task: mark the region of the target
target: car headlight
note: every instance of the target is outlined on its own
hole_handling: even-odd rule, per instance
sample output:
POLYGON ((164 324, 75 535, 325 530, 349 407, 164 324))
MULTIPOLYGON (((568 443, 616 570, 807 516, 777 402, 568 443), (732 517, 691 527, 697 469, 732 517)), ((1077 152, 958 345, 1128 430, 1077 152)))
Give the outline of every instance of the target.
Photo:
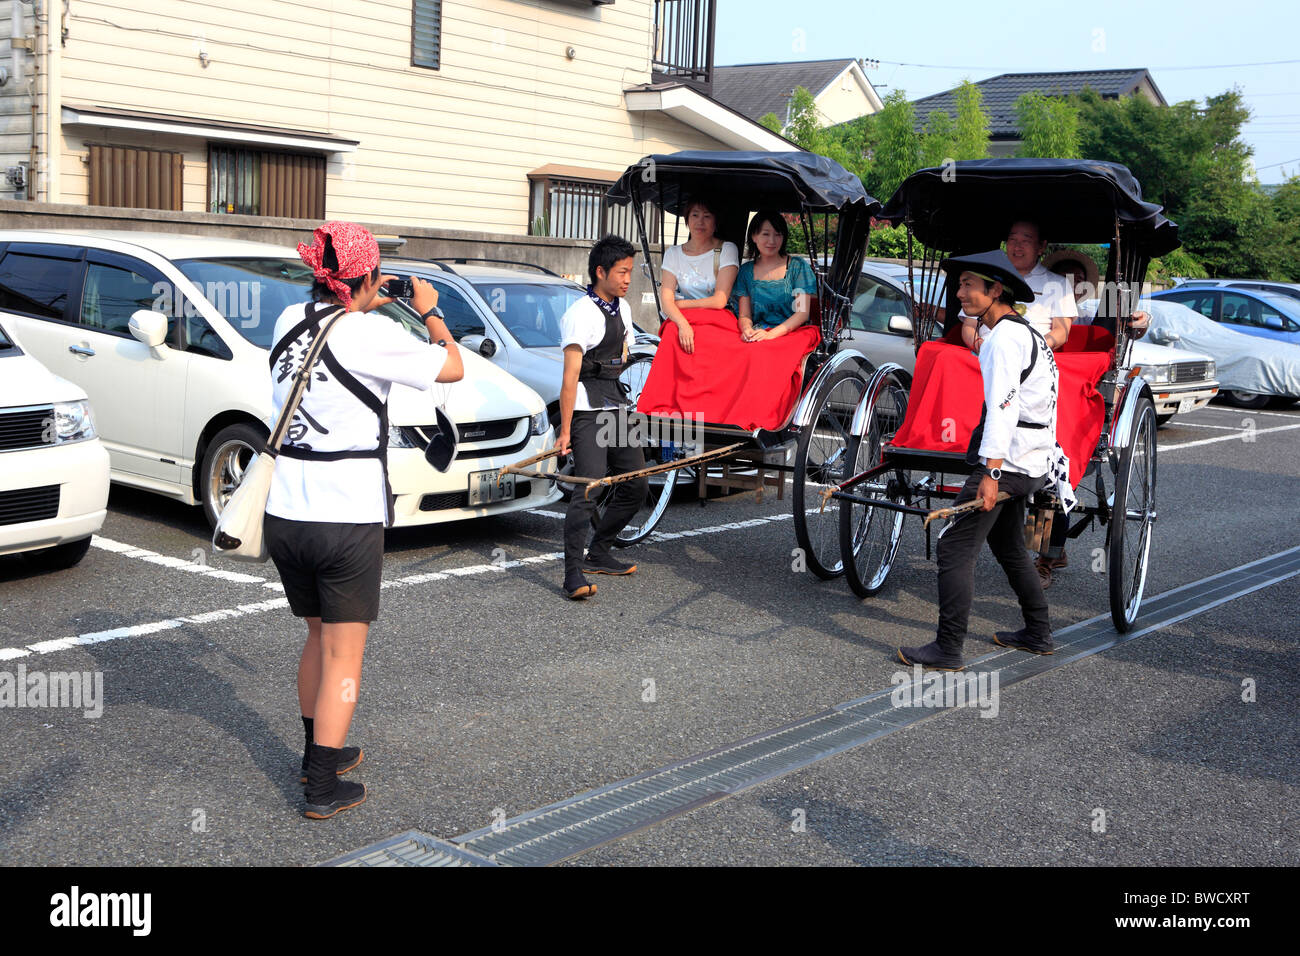
POLYGON ((97 434, 88 400, 53 404, 53 444, 60 444, 87 440, 95 438, 97 434))
POLYGON ((390 423, 388 444, 390 448, 412 448, 416 447, 414 443, 407 436, 401 427, 390 423))
POLYGON ((1206 378, 1212 380, 1217 377, 1217 367, 1215 361, 1209 361, 1206 366, 1206 378))
POLYGON ((1167 365, 1158 365, 1154 366, 1143 366, 1140 375, 1151 384, 1166 383, 1170 381, 1170 367, 1167 365))
POLYGON ((530 417, 530 434, 533 436, 543 436, 549 428, 549 420, 546 412, 544 410, 530 417))

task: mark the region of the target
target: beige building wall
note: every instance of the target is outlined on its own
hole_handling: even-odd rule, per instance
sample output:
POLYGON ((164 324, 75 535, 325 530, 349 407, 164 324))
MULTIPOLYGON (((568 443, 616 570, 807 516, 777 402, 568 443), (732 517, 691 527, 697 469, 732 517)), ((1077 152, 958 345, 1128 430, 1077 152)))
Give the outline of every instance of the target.
MULTIPOLYGON (((549 162, 619 171, 646 153, 691 148, 723 148, 719 142, 663 114, 630 113, 622 91, 650 80, 651 0, 624 0, 600 6, 544 0, 443 0, 440 70, 411 67, 411 0, 142 0, 73 0, 62 57, 62 104, 115 108, 291 129, 361 141, 355 152, 332 153, 327 166, 327 216, 524 235, 528 231, 528 172, 549 162)), ((41 197, 74 204, 88 201, 87 142, 182 149, 185 154, 184 209, 205 211, 207 146, 204 140, 83 128, 64 129, 59 196, 41 197)))
POLYGON ((850 71, 846 71, 829 85, 815 100, 823 126, 830 126, 849 121, 876 112, 876 108, 864 89, 850 71))

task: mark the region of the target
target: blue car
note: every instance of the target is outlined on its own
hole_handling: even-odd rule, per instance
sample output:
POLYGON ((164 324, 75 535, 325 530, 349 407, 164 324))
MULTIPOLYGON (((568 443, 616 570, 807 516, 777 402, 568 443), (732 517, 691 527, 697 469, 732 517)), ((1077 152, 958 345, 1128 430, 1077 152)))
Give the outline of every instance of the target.
POLYGON ((1151 295, 1151 299, 1177 302, 1233 331, 1300 345, 1300 301, 1277 292, 1233 287, 1202 286, 1190 287, 1185 285, 1151 295))

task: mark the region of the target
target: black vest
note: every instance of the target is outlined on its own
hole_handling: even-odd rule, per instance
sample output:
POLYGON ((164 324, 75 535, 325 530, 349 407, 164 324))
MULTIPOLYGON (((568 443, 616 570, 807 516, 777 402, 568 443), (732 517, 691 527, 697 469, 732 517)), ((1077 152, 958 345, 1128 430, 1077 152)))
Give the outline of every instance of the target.
POLYGON ((621 314, 609 315, 600 310, 605 320, 605 332, 600 342, 583 355, 579 378, 586 391, 588 402, 595 410, 603 406, 630 404, 619 377, 626 367, 623 361, 623 349, 625 338, 625 330, 621 314))

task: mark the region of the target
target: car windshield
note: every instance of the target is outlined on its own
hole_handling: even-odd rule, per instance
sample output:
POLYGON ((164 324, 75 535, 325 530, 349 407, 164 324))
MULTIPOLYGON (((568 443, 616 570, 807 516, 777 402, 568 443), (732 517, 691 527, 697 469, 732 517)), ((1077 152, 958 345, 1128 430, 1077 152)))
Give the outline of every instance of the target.
POLYGON ((564 282, 495 281, 485 279, 474 281, 475 289, 515 339, 525 348, 559 347, 561 343, 560 319, 571 304, 585 294, 583 288, 564 282))
MULTIPOLYGON (((207 299, 247 341, 261 348, 271 349, 275 322, 286 308, 309 301, 313 277, 311 269, 296 258, 261 258, 182 259, 175 263, 182 273, 202 291, 207 299)), ((392 303, 373 310, 394 320, 423 341, 429 340, 427 330, 411 310, 398 303, 392 303)))
POLYGON ((14 348, 14 344, 11 339, 8 338, 3 327, 0 327, 0 351, 6 350, 14 348))

